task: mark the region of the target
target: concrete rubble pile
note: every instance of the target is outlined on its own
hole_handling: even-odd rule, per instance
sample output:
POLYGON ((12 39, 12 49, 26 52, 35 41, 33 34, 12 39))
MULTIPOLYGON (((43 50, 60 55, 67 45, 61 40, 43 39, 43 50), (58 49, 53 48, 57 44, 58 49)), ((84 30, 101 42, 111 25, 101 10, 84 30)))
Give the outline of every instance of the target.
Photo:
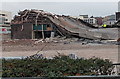
POLYGON ((48 12, 46 12, 42 10, 36 10, 32 9, 34 10, 27 10, 21 11, 16 15, 12 21, 12 38, 15 39, 37 39, 41 38, 46 39, 44 38, 49 38, 52 36, 48 34, 51 34, 52 32, 56 33, 52 37, 57 36, 59 35, 63 37, 71 37, 84 38, 97 40, 98 39, 113 40, 117 40, 119 38, 118 33, 118 28, 97 28, 90 24, 83 21, 83 20, 75 18, 68 16, 62 15, 58 15, 48 12), (44 30, 44 27, 46 27, 46 30, 44 30))

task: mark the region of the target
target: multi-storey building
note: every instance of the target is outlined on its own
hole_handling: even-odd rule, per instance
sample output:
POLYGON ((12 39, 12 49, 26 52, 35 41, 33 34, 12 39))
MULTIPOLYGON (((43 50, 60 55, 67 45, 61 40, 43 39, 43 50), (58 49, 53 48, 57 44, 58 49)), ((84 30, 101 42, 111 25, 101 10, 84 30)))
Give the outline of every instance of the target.
POLYGON ((11 12, 5 11, 0 11, 0 37, 1 35, 3 40, 10 39, 11 37, 11 29, 10 25, 12 16, 11 12))
POLYGON ((97 24, 96 23, 96 19, 93 17, 88 17, 88 15, 80 15, 78 18, 83 20, 84 21, 93 25, 97 24))
POLYGON ((93 25, 96 24, 96 19, 94 18, 85 18, 83 19, 86 23, 87 22, 93 25))

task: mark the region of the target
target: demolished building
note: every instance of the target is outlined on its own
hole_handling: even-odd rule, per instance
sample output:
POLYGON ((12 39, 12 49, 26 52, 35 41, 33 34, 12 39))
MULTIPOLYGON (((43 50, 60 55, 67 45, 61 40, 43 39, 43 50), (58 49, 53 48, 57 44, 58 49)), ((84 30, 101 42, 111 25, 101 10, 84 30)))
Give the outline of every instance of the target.
POLYGON ((11 28, 11 34, 13 39, 33 39, 48 38, 52 36, 56 36, 58 35, 62 36, 71 37, 71 36, 80 38, 97 39, 116 39, 118 38, 117 34, 118 35, 117 29, 107 29, 107 31, 104 29, 99 29, 88 23, 83 21, 83 20, 75 18, 69 16, 61 15, 57 15, 52 13, 46 12, 42 10, 23 10, 25 11, 20 11, 14 18, 12 21, 11 28), (115 32, 112 32, 113 31, 115 32))

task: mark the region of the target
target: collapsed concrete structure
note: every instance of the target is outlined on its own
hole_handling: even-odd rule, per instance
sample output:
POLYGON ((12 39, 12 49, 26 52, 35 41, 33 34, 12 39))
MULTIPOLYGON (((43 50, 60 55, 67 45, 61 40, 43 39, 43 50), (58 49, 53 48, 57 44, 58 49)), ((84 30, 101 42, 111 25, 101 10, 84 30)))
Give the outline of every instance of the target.
POLYGON ((48 37, 60 35, 63 36, 72 37, 70 36, 82 38, 95 39, 118 39, 118 30, 117 28, 107 29, 99 29, 88 23, 87 23, 80 19, 70 17, 70 16, 61 15, 57 15, 52 13, 46 12, 42 10, 25 10, 18 13, 19 15, 14 17, 14 19, 12 21, 11 29, 12 33, 11 34, 13 39, 38 39, 43 38, 43 39, 48 37))

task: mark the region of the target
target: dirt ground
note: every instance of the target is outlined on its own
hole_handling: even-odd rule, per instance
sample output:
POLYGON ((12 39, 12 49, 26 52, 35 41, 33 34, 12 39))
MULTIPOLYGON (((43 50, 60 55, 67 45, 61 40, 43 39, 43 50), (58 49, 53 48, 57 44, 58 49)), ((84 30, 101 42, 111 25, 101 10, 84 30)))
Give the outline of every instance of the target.
POLYGON ((70 54, 74 54, 78 56, 79 58, 82 57, 86 58, 97 57, 106 59, 110 59, 112 61, 116 63, 118 60, 118 47, 117 45, 107 44, 108 45, 104 44, 86 44, 84 45, 80 42, 54 42, 44 43, 40 42, 36 44, 35 45, 35 40, 13 40, 9 41, 3 41, 2 44, 2 57, 19 57, 30 56, 36 54, 36 53, 43 54, 44 57, 52 57, 56 55, 58 55, 58 53, 64 54, 66 55, 70 54))

